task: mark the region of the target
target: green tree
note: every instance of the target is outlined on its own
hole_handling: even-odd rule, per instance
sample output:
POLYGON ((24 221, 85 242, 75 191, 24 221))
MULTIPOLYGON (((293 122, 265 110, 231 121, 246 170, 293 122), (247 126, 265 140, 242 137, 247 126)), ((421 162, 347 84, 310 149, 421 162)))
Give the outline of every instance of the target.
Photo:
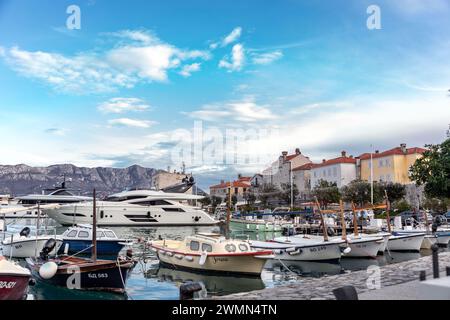
POLYGON ((450 194, 450 137, 441 144, 433 145, 426 145, 427 150, 423 153, 423 157, 418 159, 410 169, 410 178, 418 185, 425 185, 425 193, 428 198, 447 198, 450 194))
POLYGON ((262 204, 265 208, 268 206, 269 200, 275 197, 279 194, 279 190, 278 189, 275 185, 271 184, 264 184, 260 189, 260 191, 258 195, 258 197, 262 204))
POLYGON ((206 206, 210 205, 212 201, 211 202, 211 197, 207 196, 203 197, 205 198, 199 200, 199 202, 203 205, 201 206, 206 206))
POLYGON ((436 198, 428 198, 424 201, 423 206, 424 208, 440 214, 447 212, 448 204, 448 199, 444 199, 444 200, 436 198))
POLYGON ((291 190, 291 184, 287 183, 283 183, 285 184, 281 184, 281 191, 279 192, 278 197, 279 199, 285 202, 289 205, 291 204, 291 196, 293 196, 293 198, 294 202, 299 193, 297 186, 294 184, 293 183, 292 193, 291 190))
MULTIPOLYGON (((342 189, 343 199, 348 202, 353 202, 361 206, 365 206, 363 205, 371 202, 371 186, 368 182, 360 180, 356 180, 345 186, 342 189)), ((374 185, 374 191, 376 190, 374 185)), ((374 192, 374 196, 375 196, 375 192, 374 192)))
POLYGON ((401 201, 397 201, 393 206, 395 212, 400 213, 406 211, 410 211, 412 208, 410 204, 405 200, 399 200, 401 201))
POLYGON ((237 196, 234 194, 233 194, 231 198, 231 203, 233 207, 237 204, 238 200, 237 196))
POLYGON ((406 190, 405 186, 399 183, 387 182, 389 183, 380 183, 379 182, 378 187, 382 189, 379 191, 384 197, 384 190, 386 190, 388 197, 390 202, 396 202, 404 198, 406 194, 406 190))
POLYGON ((332 183, 324 180, 320 180, 317 185, 313 188, 312 195, 316 197, 317 197, 318 200, 326 209, 329 203, 335 203, 339 202, 341 195, 338 188, 336 183, 332 183))
POLYGON ((211 199, 211 204, 214 212, 218 205, 220 205, 222 202, 222 198, 216 196, 212 196, 211 199))

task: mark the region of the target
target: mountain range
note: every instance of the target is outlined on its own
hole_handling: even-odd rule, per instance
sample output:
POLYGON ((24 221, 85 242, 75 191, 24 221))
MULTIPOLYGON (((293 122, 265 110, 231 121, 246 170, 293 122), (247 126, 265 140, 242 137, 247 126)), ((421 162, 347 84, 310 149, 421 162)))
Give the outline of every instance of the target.
POLYGON ((9 194, 15 196, 31 194, 41 194, 44 189, 53 188, 59 186, 65 179, 67 188, 75 191, 76 194, 91 195, 94 187, 100 195, 106 195, 122 191, 128 188, 151 188, 153 183, 153 178, 159 171, 152 168, 146 168, 136 165, 131 166, 127 168, 109 168, 101 167, 93 168, 79 167, 69 164, 54 165, 46 167, 33 167, 22 164, 17 165, 0 165, 0 194, 9 194))

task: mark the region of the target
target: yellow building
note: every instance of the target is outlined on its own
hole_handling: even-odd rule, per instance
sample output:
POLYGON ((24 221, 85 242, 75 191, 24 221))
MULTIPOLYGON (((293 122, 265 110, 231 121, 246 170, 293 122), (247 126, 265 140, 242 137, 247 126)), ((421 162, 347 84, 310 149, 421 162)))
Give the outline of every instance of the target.
POLYGON ((361 180, 371 181, 371 163, 373 163, 373 181, 390 182, 405 184, 409 184, 412 182, 409 178, 409 170, 416 160, 421 157, 425 149, 416 147, 407 149, 406 144, 401 144, 401 146, 382 152, 377 151, 372 154, 372 162, 370 153, 366 153, 359 156, 359 168, 361 180))

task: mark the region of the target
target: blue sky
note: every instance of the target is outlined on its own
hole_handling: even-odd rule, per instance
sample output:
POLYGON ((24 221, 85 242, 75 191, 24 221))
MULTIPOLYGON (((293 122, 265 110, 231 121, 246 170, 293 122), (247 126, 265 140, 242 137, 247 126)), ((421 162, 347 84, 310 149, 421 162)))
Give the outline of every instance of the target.
POLYGON ((238 172, 249 173, 260 171, 283 150, 292 150, 298 147, 315 161, 336 156, 343 150, 355 155, 369 151, 371 145, 380 150, 396 146, 403 142, 411 146, 441 142, 449 122, 450 55, 450 2, 442 0, 364 1, 303 1, 297 0, 275 1, 114 1, 90 0, 52 1, 0 0, 0 135, 4 138, 1 164, 47 165, 57 163, 71 163, 84 166, 127 166, 133 164, 161 168, 180 168, 181 159, 173 156, 173 148, 192 143, 194 123, 202 120, 202 128, 225 133, 227 129, 264 130, 268 132, 246 142, 245 152, 261 155, 258 160, 245 165, 237 163, 187 162, 189 170, 197 174, 203 186, 215 179, 228 178, 238 172), (381 10, 381 30, 369 30, 366 25, 368 5, 377 4, 381 10), (68 30, 66 7, 77 4, 81 10, 81 30, 68 30))

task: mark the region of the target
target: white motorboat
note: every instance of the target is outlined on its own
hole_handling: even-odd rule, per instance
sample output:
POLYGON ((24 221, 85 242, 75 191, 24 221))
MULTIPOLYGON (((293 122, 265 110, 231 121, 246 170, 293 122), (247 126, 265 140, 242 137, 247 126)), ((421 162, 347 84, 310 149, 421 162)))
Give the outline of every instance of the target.
POLYGON ((420 251, 421 246, 424 239, 426 235, 425 233, 413 233, 411 234, 400 234, 396 235, 394 234, 390 236, 387 246, 388 251, 420 251))
POLYGON ((428 231, 423 226, 418 228, 410 228, 396 229, 393 231, 397 234, 402 234, 406 235, 410 234, 425 233, 427 234, 424 241, 423 248, 427 248, 427 249, 431 248, 431 245, 436 243, 443 246, 447 246, 450 241, 450 229, 446 228, 437 228, 437 230, 433 232, 428 231))
POLYGON ((33 257, 40 253, 44 247, 46 243, 50 240, 54 240, 56 243, 54 250, 49 253, 55 255, 62 244, 62 238, 58 236, 53 235, 30 235, 31 229, 26 227, 18 234, 14 234, 10 237, 6 237, 2 242, 2 251, 4 256, 16 258, 24 258, 33 257))
MULTIPOLYGON (((147 190, 134 190, 114 194, 102 201, 97 201, 97 224, 100 226, 207 226, 219 223, 204 211, 199 208, 182 203, 191 200, 201 200, 203 196, 175 193, 166 193, 161 191, 147 190)), ((62 225, 89 224, 92 219, 93 206, 93 202, 84 202, 64 205, 54 209, 44 210, 42 211, 62 225)))
POLYGON ((276 259, 283 260, 308 261, 339 261, 342 255, 342 247, 345 247, 345 241, 340 239, 335 239, 328 241, 324 241, 322 237, 317 238, 313 235, 312 237, 308 236, 296 237, 281 237, 275 238, 273 242, 254 241, 250 241, 252 248, 263 250, 273 250, 276 259))
POLYGON ((163 240, 153 241, 148 244, 156 253, 160 263, 177 268, 182 268, 206 272, 217 272, 237 274, 260 275, 267 260, 273 257, 271 250, 259 251, 251 248, 249 241, 235 240, 227 240, 224 236, 213 234, 197 234, 197 235, 186 237, 183 241, 169 240, 163 240))

